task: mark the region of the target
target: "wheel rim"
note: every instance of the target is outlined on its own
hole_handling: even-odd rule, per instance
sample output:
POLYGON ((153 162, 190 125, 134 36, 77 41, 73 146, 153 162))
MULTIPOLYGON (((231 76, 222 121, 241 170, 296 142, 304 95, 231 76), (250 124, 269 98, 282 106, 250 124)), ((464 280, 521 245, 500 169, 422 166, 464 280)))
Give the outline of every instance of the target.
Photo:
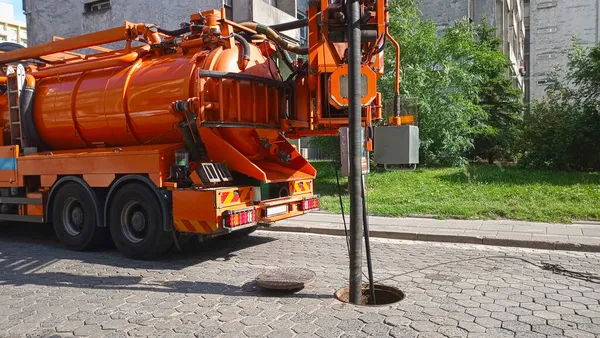
POLYGON ((80 234, 83 230, 84 220, 84 215, 83 208, 81 204, 77 199, 73 197, 69 197, 66 201, 63 209, 63 213, 62 217, 65 230, 68 234, 72 236, 76 236, 80 234))
POLYGON ((140 243, 146 238, 148 231, 148 222, 149 218, 146 210, 138 201, 130 201, 125 206, 121 214, 121 226, 123 234, 127 240, 133 243, 140 243))

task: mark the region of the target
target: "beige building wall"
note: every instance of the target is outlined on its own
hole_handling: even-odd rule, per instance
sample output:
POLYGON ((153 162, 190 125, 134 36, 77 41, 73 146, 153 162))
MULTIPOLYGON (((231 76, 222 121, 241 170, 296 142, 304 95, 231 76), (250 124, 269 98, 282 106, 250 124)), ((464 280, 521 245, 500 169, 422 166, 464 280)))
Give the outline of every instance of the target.
POLYGON ((17 21, 14 17, 13 13, 14 9, 12 4, 4 2, 0 2, 0 42, 5 42, 5 41, 17 43, 27 47, 27 31, 26 24, 22 22, 17 21))

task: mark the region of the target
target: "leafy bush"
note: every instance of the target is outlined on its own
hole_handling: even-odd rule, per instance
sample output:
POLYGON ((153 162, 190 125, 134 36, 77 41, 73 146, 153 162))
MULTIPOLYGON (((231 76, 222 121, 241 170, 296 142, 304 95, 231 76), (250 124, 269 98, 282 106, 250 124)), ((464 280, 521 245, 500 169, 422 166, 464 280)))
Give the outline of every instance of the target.
POLYGON ((538 167, 545 167, 563 170, 596 171, 600 169, 600 44, 588 50, 576 43, 569 54, 568 73, 564 79, 559 79, 555 76, 552 84, 547 90, 547 98, 540 102, 536 102, 525 116, 525 123, 523 139, 524 156, 520 163, 525 166, 538 167))
MULTIPOLYGON (((468 154, 475 148, 479 153, 492 154, 495 158, 505 151, 511 152, 514 141, 507 131, 512 127, 515 115, 512 105, 520 102, 520 93, 506 76, 509 62, 497 48, 499 41, 495 39, 494 29, 486 26, 478 28, 466 20, 459 21, 439 37, 434 21, 420 19, 417 0, 397 0, 390 4, 390 32, 398 41, 401 47, 401 96, 418 98, 422 162, 428 165, 460 166, 466 163, 468 154)), ((394 84, 394 49, 389 46, 386 50, 386 72, 380 81, 380 88, 385 99, 392 99, 394 84)))

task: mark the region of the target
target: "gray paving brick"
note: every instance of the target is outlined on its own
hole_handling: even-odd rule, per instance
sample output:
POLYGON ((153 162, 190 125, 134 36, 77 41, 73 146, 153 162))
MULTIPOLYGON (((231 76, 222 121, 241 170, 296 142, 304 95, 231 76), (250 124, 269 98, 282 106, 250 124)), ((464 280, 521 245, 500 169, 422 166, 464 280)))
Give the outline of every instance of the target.
POLYGON ((460 244, 414 243, 373 238, 373 260, 383 284, 400 287, 408 295, 404 301, 392 306, 369 308, 342 305, 331 297, 334 290, 347 283, 347 256, 343 237, 335 237, 261 232, 243 241, 214 245, 207 242, 210 254, 176 255, 154 262, 131 262, 113 251, 71 253, 50 243, 29 242, 27 238, 6 240, 0 227, 0 268, 7 264, 17 263, 24 257, 62 257, 55 261, 44 261, 44 267, 33 274, 21 274, 12 270, 0 269, 0 334, 16 332, 27 334, 64 330, 55 334, 68 337, 74 331, 96 337, 142 336, 169 337, 234 337, 238 336, 275 337, 291 336, 295 331, 302 331, 297 336, 416 337, 459 337, 550 336, 593 336, 600 325, 600 295, 597 285, 525 266, 520 260, 496 258, 503 255, 517 256, 534 262, 549 261, 577 271, 600 273, 600 254, 482 247, 460 244), (317 274, 316 280, 304 290, 293 295, 269 294, 246 284, 255 278, 257 272, 275 266, 302 266, 312 268, 317 274), (67 287, 61 283, 77 285, 82 287, 67 287), (490 258, 461 261, 485 256, 490 258))
POLYGON ((582 228, 581 227, 573 226, 568 226, 564 227, 547 227, 547 232, 545 232, 549 235, 562 235, 583 236, 582 228))
POLYGON ((399 338, 414 338, 418 337, 419 333, 419 332, 409 327, 406 327, 403 326, 399 327, 395 327, 391 329, 390 334, 392 337, 399 338))
POLYGON ((446 337, 467 337, 468 333, 469 332, 461 328, 452 326, 443 326, 438 329, 439 333, 446 337))
POLYGON ((528 324, 523 322, 517 321, 504 321, 501 325, 502 328, 518 333, 519 332, 527 332, 531 331, 531 325, 528 324))
POLYGON ((246 336, 251 337, 261 337, 267 335, 271 330, 268 326, 264 325, 260 325, 258 326, 254 326, 246 327, 243 332, 246 336))
POLYGON ((578 325, 578 329, 582 330, 586 332, 592 333, 596 335, 600 335, 600 325, 598 324, 585 323, 581 323, 579 324, 578 325))
POLYGON ((463 329, 468 332, 484 332, 486 331, 485 327, 482 326, 473 322, 459 322, 459 326, 458 327, 463 329))
POLYGON ((565 330, 563 333, 565 337, 576 338, 597 338, 597 336, 591 333, 579 330, 565 330))
POLYGON ((363 326, 362 331, 368 335, 378 337, 388 335, 389 332, 391 328, 389 326, 379 323, 370 323, 363 326))

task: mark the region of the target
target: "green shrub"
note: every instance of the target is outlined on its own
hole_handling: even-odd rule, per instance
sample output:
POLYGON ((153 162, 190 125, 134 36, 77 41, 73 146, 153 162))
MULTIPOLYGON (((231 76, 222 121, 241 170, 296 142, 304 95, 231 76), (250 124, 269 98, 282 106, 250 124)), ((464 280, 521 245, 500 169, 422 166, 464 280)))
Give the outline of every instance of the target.
POLYGON ((550 168, 562 170, 593 171, 600 171, 600 44, 588 51, 575 43, 574 47, 569 54, 568 75, 563 79, 559 79, 555 76, 552 84, 547 91, 547 98, 540 102, 536 102, 525 116, 523 142, 524 156, 520 163, 525 166, 550 168))

